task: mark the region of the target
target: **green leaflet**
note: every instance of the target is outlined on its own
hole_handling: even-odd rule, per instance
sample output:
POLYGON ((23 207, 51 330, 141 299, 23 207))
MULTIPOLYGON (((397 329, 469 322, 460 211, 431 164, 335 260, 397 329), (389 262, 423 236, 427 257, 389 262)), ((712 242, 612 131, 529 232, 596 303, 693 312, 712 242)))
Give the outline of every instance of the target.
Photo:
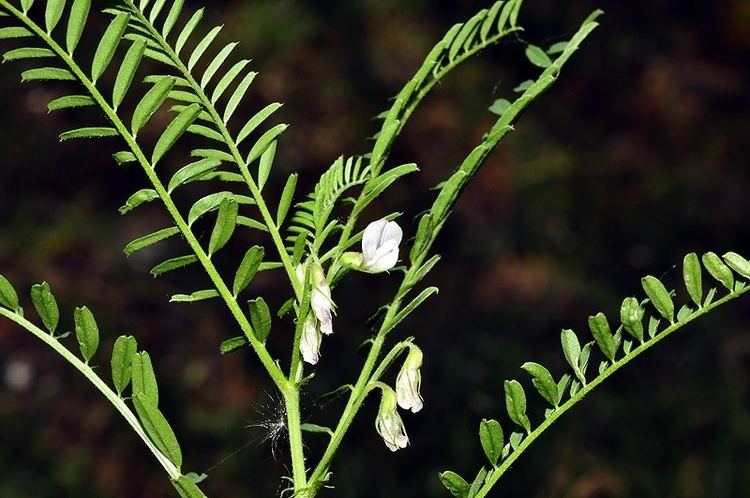
POLYGON ((296 188, 298 175, 295 173, 289 176, 283 190, 277 211, 276 218, 276 225, 281 227, 291 206, 296 188))
POLYGON ((170 180, 167 189, 170 194, 178 187, 182 185, 198 179, 205 174, 213 171, 221 165, 221 161, 211 158, 205 158, 187 165, 182 168, 175 173, 170 180))
POLYGON ((133 396, 141 395, 148 399, 154 406, 158 406, 159 400, 158 386, 150 355, 144 351, 139 353, 134 353, 131 357, 131 364, 132 390, 133 396))
POLYGON ((182 465, 182 455, 181 450, 174 433, 164 416, 148 397, 141 392, 133 396, 133 403, 140 420, 147 434, 157 448, 178 468, 182 465))
POLYGON ((288 125, 286 124, 278 124, 264 133, 253 146, 247 157, 247 164, 251 163, 260 157, 267 149, 278 137, 282 133, 287 129, 288 125))
POLYGON ((745 278, 750 280, 750 262, 742 256, 734 252, 729 252, 723 255, 724 260, 730 268, 745 278))
POLYGON ((623 300, 620 311, 620 319, 626 331, 637 340, 641 343, 644 341, 644 331, 642 322, 645 312, 643 308, 636 298, 632 297, 628 297, 623 300))
POLYGON ((92 313, 86 306, 74 309, 75 334, 77 338, 82 356, 87 364, 91 359, 98 348, 99 342, 99 331, 98 326, 92 313))
POLYGON ((91 4, 91 0, 73 0, 69 16, 66 37, 66 48, 69 55, 72 55, 80 40, 87 19, 89 14, 91 4))
POLYGON ((258 72, 249 72, 237 87, 230 98, 228 102, 223 115, 223 119, 225 123, 228 123, 252 83, 258 72))
POLYGON ((465 23, 463 25, 453 41, 448 51, 448 57, 450 61, 455 60, 459 52, 465 49, 465 45, 478 27, 480 22, 482 21, 482 13, 476 14, 465 23))
POLYGON ((491 465, 495 467, 499 461, 504 443, 503 431, 499 422, 494 420, 483 419, 480 424, 479 431, 480 442, 484 452, 491 465))
POLYGON ((220 295, 218 291, 214 289, 206 289, 202 290, 196 291, 188 295, 184 294, 175 294, 170 298, 170 302, 189 303, 201 301, 219 297, 220 295))
POLYGON ((223 143, 224 143, 224 138, 222 134, 213 128, 203 125, 197 124, 193 124, 188 127, 187 132, 200 136, 223 143))
POLYGON ((235 63, 229 71, 227 71, 216 86, 211 96, 211 103, 215 104, 247 65, 250 61, 246 58, 235 63))
POLYGON ((167 39, 176 22, 177 21, 182 10, 184 4, 184 0, 175 0, 172 5, 169 11, 166 19, 162 28, 162 36, 167 39))
POLYGON ((233 294, 235 297, 247 287, 257 272, 260 266, 264 256, 264 249, 260 246, 255 245, 248 250, 243 258, 235 275, 233 285, 233 294))
POLYGON ((595 315, 588 317, 588 321, 589 327, 599 348, 608 360, 613 363, 617 349, 617 345, 613 336, 608 322, 606 316, 600 312, 595 315))
POLYGON ((206 34, 202 40, 197 44, 188 61, 188 69, 192 72, 196 64, 205 52, 221 30, 223 26, 216 26, 206 34))
POLYGON ((236 140, 237 146, 248 137, 256 128, 281 107, 284 104, 278 103, 271 103, 264 108, 249 119, 238 134, 236 140))
POLYGON ((495 25, 501 6, 502 8, 503 1, 496 1, 488 11, 480 29, 480 34, 482 42, 486 42, 488 36, 490 32, 495 25))
POLYGON ((180 34, 175 44, 175 52, 178 56, 182 49, 197 26, 202 18, 204 12, 204 8, 197 10, 185 25, 180 34))
POLYGON ((93 82, 96 82, 110 64, 130 19, 130 14, 123 13, 116 16, 110 23, 108 27, 102 36, 93 58, 91 74, 93 82))
POLYGON ((410 261, 413 263, 419 260, 429 248, 434 232, 432 224, 432 217, 428 212, 420 218, 414 242, 410 251, 410 261))
POLYGON ((150 273, 155 277, 161 276, 165 273, 190 265, 198 261, 198 258, 194 255, 187 255, 170 259, 159 264, 150 270, 150 273))
POLYGON ((219 348, 222 355, 230 353, 235 351, 247 345, 248 341, 246 337, 242 336, 237 336, 224 341, 221 343, 219 348))
POLYGON ((575 333, 569 329, 564 329, 561 334, 561 343, 564 355, 568 363, 581 383, 585 383, 585 378, 580 366, 580 359, 582 351, 579 340, 575 333))
POLYGON ((45 25, 47 34, 50 34, 58 24, 62 16, 65 5, 65 0, 47 0, 45 12, 45 25))
POLYGON ((531 362, 526 362, 520 367, 532 376, 532 383, 542 397, 554 407, 558 406, 561 394, 550 372, 543 366, 537 363, 531 362))
POLYGON ((273 141, 261 156, 258 168, 258 187, 261 191, 263 189, 270 175, 270 173, 275 157, 277 146, 277 142, 273 141))
POLYGON ((214 159, 218 160, 222 162, 234 163, 236 162, 232 156, 226 152, 214 149, 194 149, 190 153, 191 157, 208 158, 214 159))
POLYGON ((115 342, 113 349, 111 360, 111 372, 114 386, 120 397, 130 383, 132 378, 132 362, 137 350, 137 340, 132 336, 120 336, 115 342))
POLYGON ((138 131, 144 127, 153 115, 165 101, 168 96, 170 91, 174 86, 175 80, 171 78, 163 78, 153 85, 140 101, 135 108, 131 122, 131 130, 134 136, 137 135, 138 131))
POLYGON ((651 302, 660 314, 671 323, 674 323, 674 303, 669 293, 660 280, 655 277, 648 275, 650 276, 643 277, 641 281, 643 289, 651 302))
POLYGON ((228 191, 221 191, 204 197, 195 202, 188 213, 188 224, 191 225, 205 214, 218 208, 221 203, 226 199, 230 199, 239 204, 251 204, 255 201, 245 196, 238 195, 228 191))
POLYGON ((466 498, 469 492, 470 486, 461 476, 452 471, 446 471, 439 474, 440 481, 447 490, 456 498, 466 498))
POLYGON ((135 155, 130 151, 121 151, 113 154, 113 158, 119 166, 125 165, 130 163, 134 163, 138 161, 135 155))
POLYGON ((59 323, 59 310, 58 305, 54 296, 51 292, 48 282, 44 282, 31 287, 31 296, 32 302, 45 327, 53 336, 59 323))
POLYGON ((711 276, 722 284, 726 288, 732 292, 734 285, 734 277, 729 267, 722 262, 718 255, 712 252, 709 252, 703 255, 702 260, 704 265, 711 276))
POLYGON ((164 6, 167 0, 157 0, 153 5, 149 14, 149 22, 154 25, 157 18, 164 6))
POLYGON ((16 291, 7 279, 0 273, 0 305, 17 313, 20 310, 19 301, 16 291))
POLYGON ((230 198, 225 198, 219 206, 217 217, 211 236, 209 244, 209 257, 227 244, 235 230, 237 223, 238 203, 230 198))
POLYGON ((31 59, 46 58, 55 57, 55 53, 46 48, 26 47, 25 48, 21 48, 10 50, 4 53, 3 58, 3 62, 14 61, 18 60, 31 59))
POLYGON ((124 205, 119 208, 119 213, 123 215, 131 211, 142 204, 152 201, 159 198, 158 193, 152 189, 141 189, 129 197, 124 205))
POLYGON ((552 61, 545 51, 539 47, 535 45, 530 45, 525 49, 525 54, 528 60, 533 64, 538 67, 545 69, 551 65, 552 61))
POLYGON ((370 160, 370 168, 375 176, 380 172, 386 151, 389 149, 397 134, 400 128, 400 120, 395 120, 389 123, 385 123, 379 135, 373 148, 370 160))
POLYGON ((51 112, 64 109, 91 106, 95 105, 94 101, 91 97, 83 95, 70 95, 66 96, 60 97, 49 102, 47 107, 49 112, 51 112))
POLYGON ((48 67, 36 68, 23 71, 21 75, 22 79, 22 82, 35 81, 75 81, 76 77, 69 70, 60 68, 48 67))
POLYGON ((119 132, 115 129, 110 127, 86 127, 68 131, 60 134, 60 141, 64 141, 72 139, 82 139, 95 138, 114 137, 119 136, 119 132))
POLYGON ((702 287, 702 272, 699 260, 695 253, 688 253, 683 260, 683 279, 688 293, 695 304, 700 308, 702 305, 703 294, 702 287))
POLYGON ((161 241, 180 233, 180 229, 176 226, 160 230, 146 235, 132 241, 125 246, 123 250, 127 257, 138 251, 151 246, 161 241))
POLYGON ((221 66, 226 60, 234 49, 238 44, 238 42, 233 42, 226 45, 215 57, 207 67, 201 79, 200 86, 205 89, 213 77, 221 66))
POLYGON ((488 472, 483 466, 477 474, 470 487, 468 494, 469 498, 474 498, 484 483, 488 475, 488 472))
POLYGON ((146 43, 142 41, 134 41, 128 50, 122 62, 114 83, 113 92, 113 106, 116 110, 124 99, 134 79, 136 72, 144 55, 146 43))
POLYGON ((255 336, 261 342, 265 343, 271 331, 271 314, 268 305, 262 297, 259 297, 248 302, 250 311, 251 322, 255 336))
POLYGON ((23 27, 14 27, 8 27, 0 28, 0 40, 7 39, 15 39, 20 38, 31 37, 35 35, 27 29, 23 27))
POLYGON ((530 422, 526 412, 526 399, 524 390, 520 383, 514 380, 504 382, 506 411, 513 422, 518 425, 524 428, 527 433, 531 432, 530 422))
POLYGON ((192 104, 174 118, 167 127, 155 145, 152 157, 151 164, 155 165, 172 147, 199 115, 201 108, 198 104, 192 104))
POLYGON ((21 0, 21 4, 24 14, 27 13, 33 4, 34 0, 21 0))

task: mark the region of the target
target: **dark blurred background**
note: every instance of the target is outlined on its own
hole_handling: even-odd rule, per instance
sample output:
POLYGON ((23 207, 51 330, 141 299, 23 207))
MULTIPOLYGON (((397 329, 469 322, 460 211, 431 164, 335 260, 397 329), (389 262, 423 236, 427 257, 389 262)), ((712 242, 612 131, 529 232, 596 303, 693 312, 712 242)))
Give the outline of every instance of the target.
MULTIPOLYGON (((430 204, 432 187, 447 176, 495 120, 486 107, 538 72, 522 56, 526 42, 545 46, 568 37, 590 10, 604 8, 602 25, 564 69, 559 82, 532 106, 464 194, 436 247, 445 257, 428 281, 442 290, 399 330, 400 338, 412 334, 425 351, 423 413, 404 415, 412 445, 391 455, 373 429, 377 400, 368 400, 332 467, 334 488, 320 496, 357 497, 446 497, 436 473, 449 467, 470 479, 484 462, 476 435, 481 417, 503 417, 502 379, 524 377, 518 367, 528 359, 544 363, 558 376, 564 369, 558 338, 561 327, 586 332, 586 317, 602 309, 614 320, 623 297, 640 291, 639 276, 652 273, 678 286, 682 256, 689 251, 750 252, 747 220, 750 146, 750 2, 743 0, 691 1, 527 0, 520 17, 527 31, 459 68, 428 98, 397 143, 391 163, 417 162, 423 171, 390 191, 365 219, 399 209, 406 232, 413 233, 413 217, 430 204)), ((120 218, 116 208, 145 181, 137 168, 118 169, 109 158, 117 144, 101 141, 58 144, 58 132, 96 122, 97 112, 46 113, 46 102, 64 93, 64 85, 18 84, 20 67, 3 63, 0 70, 0 270, 22 290, 43 279, 50 282, 71 328, 73 307, 86 303, 96 312, 104 339, 97 363, 109 379, 107 355, 117 334, 133 333, 154 358, 165 410, 183 444, 186 471, 208 472, 204 488, 211 497, 274 496, 283 488, 288 458, 284 440, 267 439, 279 416, 279 400, 249 352, 219 357, 218 343, 238 332, 221 304, 168 305, 168 296, 207 286, 199 271, 183 271, 154 281, 148 274, 150 266, 185 249, 169 245, 126 260, 120 249, 127 241, 169 222, 157 205, 120 218)), ((513 467, 492 494, 499 497, 750 497, 750 306, 741 300, 684 330, 616 376, 557 423, 513 467)), ((372 0, 322 1, 211 1, 206 13, 210 22, 226 24, 221 39, 242 41, 235 55, 253 58, 260 75, 242 112, 248 115, 274 99, 287 103, 277 117, 292 125, 282 139, 269 195, 276 199, 287 173, 300 170, 304 187, 339 155, 364 152, 378 115, 449 26, 490 3, 478 1, 372 0)), ((30 335, 2 321, 0 329, 0 497, 158 497, 175 495, 161 470, 116 412, 77 373, 30 335)), ((304 404, 307 421, 333 426, 343 400, 321 407, 317 397, 355 378, 363 357, 357 346, 369 336, 363 323, 391 293, 397 277, 352 275, 334 293, 340 312, 304 404)), ((274 275, 262 276, 250 289, 278 307, 288 296, 274 275)), ((218 261, 226 271, 256 236, 242 233, 218 261)), ((274 323, 273 355, 287 359, 288 321, 274 323)), ((82 51, 92 51, 104 24, 93 20, 82 51)), ((320 454, 324 437, 308 436, 311 461, 320 454)), ((173 171, 186 161, 176 153, 162 167, 173 171)), ((542 402, 530 400, 532 419, 540 421, 542 402)))

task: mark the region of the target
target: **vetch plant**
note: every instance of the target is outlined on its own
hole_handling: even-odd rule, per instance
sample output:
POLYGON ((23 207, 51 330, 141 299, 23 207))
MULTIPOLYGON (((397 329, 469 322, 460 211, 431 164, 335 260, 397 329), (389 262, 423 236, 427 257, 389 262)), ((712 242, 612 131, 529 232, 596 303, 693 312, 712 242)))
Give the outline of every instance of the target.
MULTIPOLYGON (((598 25, 599 10, 587 17, 570 39, 545 48, 528 44, 524 53, 539 74, 490 106, 497 120, 458 167, 438 188, 434 201, 419 214, 416 232, 404 234, 399 222, 406 212, 374 220, 367 210, 395 182, 420 170, 415 164, 392 165, 388 159, 392 145, 419 104, 442 78, 467 59, 520 31, 521 0, 499 0, 448 31, 381 115, 371 150, 360 156, 337 158, 306 196, 297 192, 297 174, 278 179, 272 167, 286 124, 269 124, 280 103, 269 104, 250 117, 238 114, 256 76, 248 60, 230 61, 237 44, 218 45, 222 28, 202 26, 203 9, 187 12, 183 0, 71 0, 0 0, 0 38, 5 62, 24 60, 35 66, 20 73, 23 81, 62 81, 71 92, 48 103, 49 112, 90 106, 100 110, 100 122, 61 133, 60 139, 114 139, 123 148, 113 156, 117 164, 142 169, 146 183, 126 200, 120 211, 124 215, 148 203, 161 203, 172 220, 169 225, 135 239, 123 248, 127 256, 158 244, 174 243, 181 251, 150 269, 154 278, 175 271, 204 272, 211 286, 171 297, 173 302, 221 301, 242 333, 217 345, 220 351, 255 355, 283 399, 291 472, 286 495, 307 498, 335 493, 325 488, 336 483, 334 458, 367 397, 381 395, 374 430, 391 452, 406 449, 410 440, 400 412, 430 410, 421 393, 422 351, 414 338, 395 339, 399 324, 439 290, 422 284, 441 258, 431 251, 463 189, 515 124, 522 111, 555 82, 570 58, 598 25), (357 379, 340 379, 346 387, 346 401, 334 428, 316 428, 330 436, 323 454, 312 454, 305 446, 300 396, 314 380, 315 366, 325 360, 325 337, 336 332, 336 286, 354 270, 369 279, 391 278, 399 282, 394 297, 377 312, 364 361, 357 379), (249 229, 265 236, 265 244, 248 247, 230 275, 220 273, 213 257, 230 243, 241 244, 238 234, 249 229), (251 299, 254 277, 263 271, 286 283, 288 300, 279 310, 271 309, 263 296, 251 299), (93 16, 106 16, 107 26, 91 59, 76 50, 93 16), (267 348, 269 336, 284 327, 291 328, 286 360, 267 348), (152 117, 168 110, 170 117, 153 146, 140 138, 145 127, 157 125, 152 117), (191 150, 189 164, 178 164, 176 153, 186 135, 204 142, 191 150), (190 194, 195 184, 210 185, 213 191, 184 205, 175 199, 175 192, 190 194), (205 241, 196 236, 194 224, 209 219, 213 227, 205 241), (278 200, 266 192, 266 184, 278 181, 285 186, 278 200)), ((675 303, 675 294, 653 275, 642 278, 643 295, 624 298, 617 320, 599 313, 588 318, 591 340, 568 329, 561 332, 561 346, 570 371, 555 375, 538 362, 523 363, 528 383, 506 380, 497 413, 504 409, 508 420, 484 419, 479 425, 479 443, 488 461, 470 481, 449 470, 439 476, 444 485, 455 497, 486 497, 505 472, 554 422, 620 368, 685 325, 747 292, 750 262, 732 251, 720 256, 711 252, 699 257, 691 252, 683 261, 683 281, 691 302, 675 303), (526 393, 536 391, 548 406, 543 414, 528 413, 526 393)), ((159 406, 158 368, 132 335, 117 337, 109 359, 99 350, 100 336, 109 332, 86 306, 72 311, 76 345, 68 345, 60 331, 61 313, 49 283, 32 286, 29 300, 21 299, 12 284, 0 274, 0 314, 45 343, 91 382, 125 419, 184 498, 204 497, 203 477, 185 471, 179 440, 159 406)))

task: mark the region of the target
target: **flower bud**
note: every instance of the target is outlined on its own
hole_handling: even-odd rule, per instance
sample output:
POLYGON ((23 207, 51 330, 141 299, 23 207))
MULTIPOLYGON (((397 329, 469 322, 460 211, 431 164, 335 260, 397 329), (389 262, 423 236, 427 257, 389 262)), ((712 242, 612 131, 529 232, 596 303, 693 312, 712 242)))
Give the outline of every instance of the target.
POLYGON ((375 423, 377 432, 383 439, 388 449, 394 452, 409 445, 409 439, 402 420, 397 410, 396 393, 390 388, 383 385, 381 401, 377 417, 375 423))
POLYGON ((403 236, 402 230, 398 224, 392 221, 388 221, 384 218, 371 223, 364 230, 362 241, 362 254, 363 258, 360 268, 364 271, 375 273, 386 271, 394 267, 398 260, 399 252, 399 245, 403 236))
POLYGON ((334 304, 331 298, 331 293, 329 285, 325 278, 323 270, 319 265, 314 265, 311 269, 311 279, 313 287, 311 297, 311 307, 320 325, 320 331, 324 334, 329 335, 333 333, 332 324, 332 311, 334 304))
POLYGON ((319 361, 320 355, 320 348, 322 340, 322 336, 315 320, 314 316, 311 313, 306 319, 304 323, 300 340, 300 349, 304 361, 310 364, 314 365, 319 361))
POLYGON ((421 374, 420 369, 422 365, 423 357, 422 351, 416 346, 412 345, 408 355, 396 379, 396 391, 398 404, 402 409, 411 410, 414 414, 422 409, 424 402, 420 393, 421 381, 421 374))

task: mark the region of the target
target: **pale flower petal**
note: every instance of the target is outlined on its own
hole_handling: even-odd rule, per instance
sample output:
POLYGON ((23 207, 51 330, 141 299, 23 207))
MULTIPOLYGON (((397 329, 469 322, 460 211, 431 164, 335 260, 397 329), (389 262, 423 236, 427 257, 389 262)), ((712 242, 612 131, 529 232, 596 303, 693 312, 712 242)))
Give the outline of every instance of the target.
POLYGON ((420 393, 421 385, 421 374, 420 370, 422 363, 423 354, 418 347, 413 345, 397 377, 396 384, 396 390, 398 406, 402 408, 416 413, 423 408, 424 402, 420 393))
POLYGON ((302 335, 300 339, 300 349, 304 361, 310 364, 314 365, 319 361, 320 353, 319 353, 322 340, 322 336, 313 316, 309 315, 303 326, 302 335))
POLYGON ((392 451, 396 451, 407 447, 409 443, 409 439, 402 420, 397 410, 396 400, 396 396, 392 389, 388 388, 383 388, 381 402, 376 421, 376 429, 378 433, 383 439, 387 447, 392 451))
POLYGON ((403 237, 403 232, 399 225, 395 222, 381 219, 368 225, 364 232, 362 242, 363 261, 361 266, 364 271, 375 273, 386 271, 394 267, 398 261, 399 253, 399 245, 403 237))

